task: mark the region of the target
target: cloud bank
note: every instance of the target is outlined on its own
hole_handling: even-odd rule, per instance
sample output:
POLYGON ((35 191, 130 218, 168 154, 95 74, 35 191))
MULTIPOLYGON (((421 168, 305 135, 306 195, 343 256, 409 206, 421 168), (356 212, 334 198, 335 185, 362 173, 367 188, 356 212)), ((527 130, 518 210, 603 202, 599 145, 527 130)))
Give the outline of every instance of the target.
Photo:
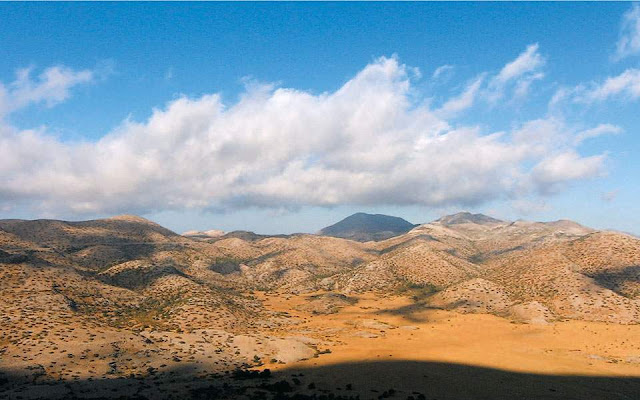
MULTIPOLYGON (((300 90, 255 84, 249 85, 236 104, 224 104, 217 93, 195 98, 181 97, 156 110, 146 122, 126 121, 96 142, 66 143, 42 130, 21 130, 0 121, 0 204, 4 209, 20 203, 42 213, 143 213, 174 209, 228 209, 248 207, 296 208, 301 206, 382 205, 468 206, 501 199, 517 201, 533 194, 544 195, 557 192, 574 181, 602 174, 605 155, 581 156, 578 147, 582 140, 619 129, 605 124, 587 131, 572 128, 558 118, 547 117, 516 125, 511 131, 494 132, 474 125, 459 125, 448 118, 472 106, 476 97, 490 93, 493 99, 505 96, 505 92, 539 79, 544 61, 533 44, 494 76, 481 76, 471 81, 463 93, 434 107, 415 98, 428 98, 426 92, 417 97, 413 70, 393 58, 382 57, 369 64, 335 92, 316 94, 300 90)), ((73 85, 91 80, 91 72, 60 68, 43 72, 38 81, 31 81, 28 73, 4 89, 5 113, 31 103, 44 102, 50 105, 65 99, 73 85)))

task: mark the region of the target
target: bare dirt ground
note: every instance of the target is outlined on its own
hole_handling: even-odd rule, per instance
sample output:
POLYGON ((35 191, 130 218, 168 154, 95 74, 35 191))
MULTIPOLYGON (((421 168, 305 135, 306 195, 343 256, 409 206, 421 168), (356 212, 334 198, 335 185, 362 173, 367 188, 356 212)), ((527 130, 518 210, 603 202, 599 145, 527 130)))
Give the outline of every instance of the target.
MULTIPOLYGON (((571 321, 540 324, 523 324, 488 314, 466 314, 427 308, 407 297, 395 296, 382 297, 369 294, 352 297, 331 314, 309 311, 304 305, 317 300, 319 293, 301 295, 256 292, 256 297, 271 311, 291 321, 259 333, 231 336, 221 332, 196 331, 179 335, 145 334, 154 344, 138 343, 141 336, 117 332, 100 332, 93 343, 101 350, 87 352, 80 349, 80 341, 70 340, 71 348, 64 351, 62 359, 42 350, 31 362, 62 360, 75 375, 60 374, 52 379, 35 378, 32 382, 0 392, 0 398, 20 399, 39 398, 238 398, 254 399, 287 398, 372 398, 427 399, 524 398, 635 399, 640 391, 640 326, 597 322, 571 321), (118 368, 124 370, 141 363, 161 371, 144 374, 109 374, 106 368, 113 352, 126 353, 128 358, 118 359, 118 368), (229 353, 247 360, 243 365, 227 360, 229 353), (177 357, 172 360, 158 357, 163 346, 169 346, 161 353, 177 357), (119 343, 131 343, 113 349, 114 338, 119 343), (75 349, 74 359, 65 357, 75 349), (80 362, 84 355, 90 362, 80 362)), ((3 353, 0 363, 7 372, 16 364, 3 353)))
POLYGON ((266 306, 275 310, 285 311, 303 321, 296 329, 330 343, 330 354, 297 363, 300 368, 350 362, 404 360, 450 362, 522 372, 603 376, 640 376, 640 326, 578 321, 569 321, 550 324, 521 324, 492 315, 466 314, 440 310, 431 310, 418 306, 405 297, 378 298, 372 295, 360 296, 357 304, 344 307, 339 313, 313 316, 295 310, 297 305, 307 302, 307 296, 265 296, 266 306))

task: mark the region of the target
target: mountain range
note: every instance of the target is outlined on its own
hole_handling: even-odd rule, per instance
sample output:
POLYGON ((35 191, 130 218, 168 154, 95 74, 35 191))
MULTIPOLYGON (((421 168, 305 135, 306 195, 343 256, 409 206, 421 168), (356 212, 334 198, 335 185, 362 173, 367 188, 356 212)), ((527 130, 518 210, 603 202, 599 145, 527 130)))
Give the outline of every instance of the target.
POLYGON ((321 354, 320 341, 291 333, 297 323, 285 312, 266 307, 268 297, 310 296, 308 304, 298 306, 315 316, 334 313, 369 295, 383 298, 402 297, 412 302, 412 310, 447 310, 465 314, 491 314, 520 323, 545 324, 568 320, 631 324, 640 323, 640 240, 627 234, 592 229, 568 220, 550 222, 504 221, 480 214, 459 213, 417 226, 397 217, 358 213, 326 228, 318 234, 259 235, 249 232, 198 232, 181 235, 135 215, 80 222, 49 220, 0 220, 0 312, 3 329, 0 335, 0 369, 24 370, 28 381, 42 367, 50 377, 66 377, 67 368, 77 367, 90 376, 137 373, 145 368, 176 367, 184 358, 224 370, 242 367, 254 358, 296 361, 321 354), (105 361, 97 370, 90 364, 94 356, 105 361), (58 348, 73 356, 61 364, 58 348), (139 354, 149 355, 141 362, 139 354), (287 337, 274 332, 288 332, 287 337))
POLYGON ((76 294, 80 288, 55 278, 63 275, 97 291, 91 302, 105 296, 111 312, 114 304, 148 302, 150 298, 164 299, 168 294, 188 298, 208 299, 209 311, 220 320, 231 313, 222 298, 242 303, 244 288, 282 290, 297 293, 325 290, 348 294, 369 291, 395 292, 408 286, 429 287, 435 292, 427 301, 439 307, 457 309, 464 312, 490 312, 502 315, 516 315, 522 307, 545 319, 572 318, 630 323, 637 321, 640 310, 639 295, 640 240, 621 233, 594 230, 566 220, 552 222, 504 221, 483 215, 464 212, 443 217, 430 223, 415 225, 396 217, 358 213, 324 229, 317 235, 304 234, 267 236, 244 232, 180 235, 140 217, 124 216, 85 222, 2 220, 0 224, 0 261, 20 270, 38 267, 37 274, 43 274, 80 309, 85 301, 76 294), (110 301, 107 293, 123 291, 123 295, 110 301))

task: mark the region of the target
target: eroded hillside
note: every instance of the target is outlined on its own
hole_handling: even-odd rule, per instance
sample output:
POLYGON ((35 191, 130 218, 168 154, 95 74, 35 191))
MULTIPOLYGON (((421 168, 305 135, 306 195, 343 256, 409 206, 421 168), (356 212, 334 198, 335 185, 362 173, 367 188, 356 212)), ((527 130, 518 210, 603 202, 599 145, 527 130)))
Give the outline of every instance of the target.
MULTIPOLYGON (((503 221, 477 214, 462 213, 442 218, 383 240, 366 242, 308 234, 265 236, 246 232, 179 235, 141 217, 125 216, 85 222, 0 220, 0 316, 3 327, 0 337, 0 371, 12 379, 0 383, 11 386, 12 396, 35 397, 22 392, 37 382, 64 381, 129 377, 142 380, 160 376, 156 396, 165 397, 172 389, 171 377, 179 370, 199 379, 226 374, 237 369, 260 366, 275 369, 334 357, 326 350, 366 340, 388 340, 390 330, 404 329, 398 340, 411 340, 413 329, 427 329, 431 317, 453 312, 473 318, 475 314, 492 314, 510 321, 542 326, 568 320, 636 326, 640 320, 640 239, 620 233, 596 231, 567 220, 551 222, 503 221)), ((633 370, 633 356, 618 357, 633 370)), ((190 384, 175 392, 184 394, 190 384)))

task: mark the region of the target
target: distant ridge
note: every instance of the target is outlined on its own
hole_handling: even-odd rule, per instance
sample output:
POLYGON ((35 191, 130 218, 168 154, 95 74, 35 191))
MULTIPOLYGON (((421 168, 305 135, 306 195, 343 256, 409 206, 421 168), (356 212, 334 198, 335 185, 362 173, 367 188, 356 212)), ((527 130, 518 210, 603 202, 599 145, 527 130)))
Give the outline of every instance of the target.
POLYGON ((318 233, 321 235, 349 239, 363 242, 384 240, 407 232, 417 226, 401 218, 387 215, 379 214, 356 213, 344 219, 333 225, 324 228, 318 233))
POLYGON ((297 235, 295 234, 288 235, 286 234, 276 234, 270 235, 262 234, 258 234, 252 231, 236 230, 237 231, 232 231, 224 234, 224 235, 218 237, 218 239, 223 239, 236 238, 244 240, 249 242, 253 242, 261 240, 267 238, 287 238, 297 235))
POLYGON ((180 235, 156 223, 145 218, 131 215, 120 215, 108 218, 82 221, 66 221, 50 219, 25 220, 17 219, 0 220, 0 230, 14 235, 24 240, 35 241, 41 243, 54 243, 59 245, 63 243, 78 245, 82 242, 84 246, 92 243, 116 242, 167 241, 171 240, 180 235))
POLYGON ((483 224, 495 224, 502 223, 506 222, 483 214, 474 214, 467 212, 461 212, 454 214, 445 216, 435 221, 443 225, 453 225, 466 223, 483 224))
POLYGON ((187 231, 183 233, 182 232, 182 236, 193 238, 214 238, 222 236, 226 233, 225 232, 221 230, 212 229, 212 230, 203 231, 193 230, 187 231))

